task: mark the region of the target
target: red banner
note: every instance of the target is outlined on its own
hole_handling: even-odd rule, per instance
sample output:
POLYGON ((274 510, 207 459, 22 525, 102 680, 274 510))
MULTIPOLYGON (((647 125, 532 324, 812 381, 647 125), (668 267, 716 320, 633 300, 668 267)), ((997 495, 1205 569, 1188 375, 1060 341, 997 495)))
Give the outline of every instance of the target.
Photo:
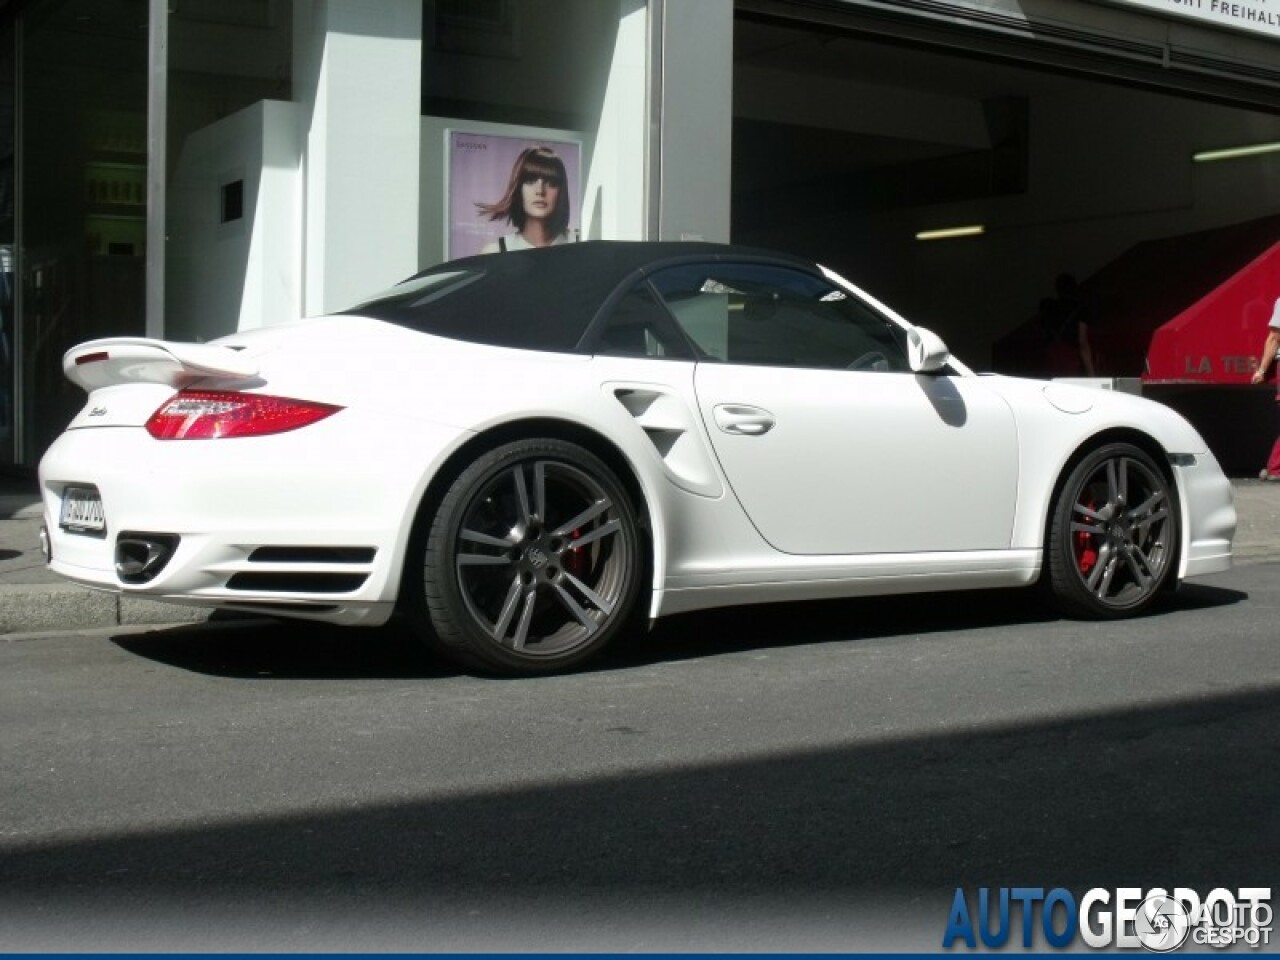
POLYGON ((1206 295, 1157 329, 1152 336, 1147 354, 1144 382, 1185 382, 1223 384, 1248 384, 1257 364, 1272 313, 1280 293, 1280 244, 1278 242, 1206 295))

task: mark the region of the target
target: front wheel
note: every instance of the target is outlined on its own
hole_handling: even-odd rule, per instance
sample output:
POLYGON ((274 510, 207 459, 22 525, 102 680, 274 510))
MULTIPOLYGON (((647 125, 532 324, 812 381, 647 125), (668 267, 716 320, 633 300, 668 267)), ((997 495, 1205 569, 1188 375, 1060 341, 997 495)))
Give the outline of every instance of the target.
POLYGON ((430 526, 423 563, 423 583, 429 621, 443 649, 465 665, 500 673, 542 673, 567 669, 586 660, 626 628, 638 596, 643 568, 639 528, 629 497, 611 470, 593 454, 577 445, 552 439, 514 441, 481 455, 453 482, 430 526))
POLYGON ((1050 589, 1059 608, 1068 615, 1099 619, 1111 619, 1135 614, 1151 606, 1174 575, 1179 537, 1179 513, 1174 488, 1150 455, 1130 443, 1112 443, 1091 452, 1073 469, 1062 488, 1053 509, 1047 543, 1047 560, 1050 589))

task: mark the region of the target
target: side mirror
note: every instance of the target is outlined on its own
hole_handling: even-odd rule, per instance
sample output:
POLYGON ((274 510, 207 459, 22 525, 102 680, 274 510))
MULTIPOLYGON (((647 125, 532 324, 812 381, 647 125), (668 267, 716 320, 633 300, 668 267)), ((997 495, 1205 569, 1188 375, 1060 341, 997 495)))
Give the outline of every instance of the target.
POLYGON ((938 335, 923 327, 912 327, 908 333, 908 360, 912 371, 918 373, 934 372, 944 367, 952 359, 949 350, 945 343, 938 335))

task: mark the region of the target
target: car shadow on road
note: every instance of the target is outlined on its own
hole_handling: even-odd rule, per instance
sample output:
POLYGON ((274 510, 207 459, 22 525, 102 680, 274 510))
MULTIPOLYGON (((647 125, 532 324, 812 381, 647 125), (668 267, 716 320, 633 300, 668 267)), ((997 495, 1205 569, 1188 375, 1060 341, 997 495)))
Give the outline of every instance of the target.
MULTIPOLYGON (((897 637, 1064 622, 1036 589, 1017 589, 968 591, 747 606, 679 615, 661 622, 646 639, 606 652, 604 663, 622 666, 829 641, 891 641, 897 637)), ((1185 610, 1233 605, 1248 597, 1241 591, 1202 585, 1184 586, 1175 595, 1164 599, 1143 617, 1161 617, 1185 610)))
MULTIPOLYGON (((661 620, 650 632, 609 649, 587 668, 591 671, 624 670, 655 663, 831 642, 884 642, 931 633, 1002 628, 1020 624, 1051 624, 1060 619, 1034 589, 973 591, 822 601, 752 605, 679 615, 661 620)), ((114 637, 114 643, 130 653, 180 669, 209 675, 246 679, 356 679, 457 677, 459 670, 437 656, 404 624, 396 622, 377 628, 347 628, 314 622, 229 619, 114 637)), ((1188 585, 1145 616, 1158 617, 1186 610, 1227 606, 1247 599, 1242 591, 1198 584, 1188 585)))
POLYGON ((436 657, 406 628, 397 624, 376 628, 349 628, 314 622, 230 619, 114 636, 113 642, 127 652, 172 667, 206 675, 245 679, 365 679, 424 678, 457 675, 457 671, 436 657))

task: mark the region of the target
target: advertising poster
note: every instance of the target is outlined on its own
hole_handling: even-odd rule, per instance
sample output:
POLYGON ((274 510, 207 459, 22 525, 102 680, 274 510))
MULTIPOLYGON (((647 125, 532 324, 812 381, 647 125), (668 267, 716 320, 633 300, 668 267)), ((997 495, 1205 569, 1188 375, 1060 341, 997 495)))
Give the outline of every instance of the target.
POLYGON ((449 129, 446 135, 447 204, 446 257, 451 259, 483 253, 577 241, 580 236, 581 176, 581 142, 569 139, 496 135, 449 129))

